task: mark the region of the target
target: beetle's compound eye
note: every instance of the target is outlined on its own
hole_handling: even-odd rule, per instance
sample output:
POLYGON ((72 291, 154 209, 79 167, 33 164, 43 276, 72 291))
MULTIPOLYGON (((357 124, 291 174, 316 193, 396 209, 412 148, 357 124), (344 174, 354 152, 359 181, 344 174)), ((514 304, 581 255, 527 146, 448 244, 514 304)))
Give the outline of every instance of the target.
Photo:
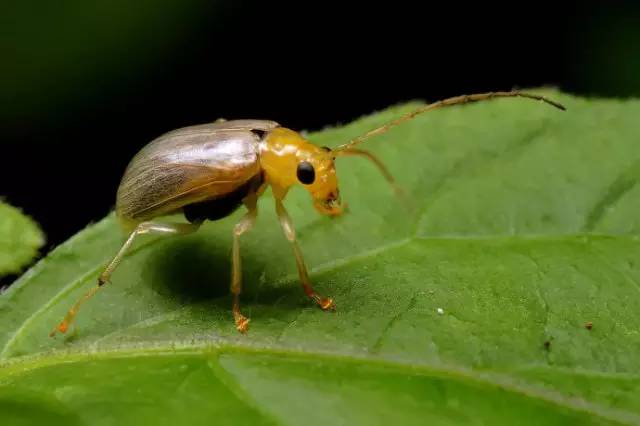
POLYGON ((298 164, 297 169, 297 177, 300 182, 307 185, 313 183, 315 179, 315 171, 313 166, 310 162, 303 161, 298 164))

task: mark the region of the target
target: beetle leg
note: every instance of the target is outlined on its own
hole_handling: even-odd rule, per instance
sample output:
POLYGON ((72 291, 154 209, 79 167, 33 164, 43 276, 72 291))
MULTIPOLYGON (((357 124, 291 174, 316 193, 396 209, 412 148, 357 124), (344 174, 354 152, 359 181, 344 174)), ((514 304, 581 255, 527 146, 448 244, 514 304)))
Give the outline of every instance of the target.
POLYGON ((284 206, 281 200, 276 197, 276 210, 278 217, 280 223, 286 238, 291 242, 295 256, 300 281, 301 281, 305 294, 319 305, 324 310, 335 310, 335 305, 333 300, 322 296, 315 292, 311 284, 303 257, 300 249, 297 243, 293 223, 284 206))
POLYGON ((104 284, 110 280, 111 275, 123 258, 126 252, 130 247, 138 235, 149 233, 178 234, 184 235, 195 232, 200 226, 202 222, 178 224, 167 224, 152 222, 142 222, 131 233, 125 242, 115 256, 99 276, 97 285, 84 294, 71 308, 60 323, 51 331, 50 336, 52 337, 58 332, 65 333, 75 318, 81 305, 92 297, 104 284))
POLYGON ((240 236, 245 232, 251 229, 255 222, 257 215, 257 198, 256 194, 250 194, 244 201, 248 211, 234 227, 233 232, 232 265, 232 277, 230 289, 233 296, 233 303, 232 310, 236 327, 239 332, 244 333, 248 330, 249 319, 240 312, 240 306, 239 299, 242 288, 242 274, 240 250, 240 236))

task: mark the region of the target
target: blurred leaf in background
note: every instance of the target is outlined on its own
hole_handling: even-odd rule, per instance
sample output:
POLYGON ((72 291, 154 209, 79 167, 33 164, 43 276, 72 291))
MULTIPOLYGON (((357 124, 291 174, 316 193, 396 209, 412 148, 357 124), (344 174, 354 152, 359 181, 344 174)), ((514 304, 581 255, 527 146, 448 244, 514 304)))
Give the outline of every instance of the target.
POLYGON ((0 201, 0 278, 6 275, 13 274, 17 274, 37 256, 39 250, 44 244, 45 238, 39 226, 30 218, 26 216, 18 209, 4 202, 0 201))

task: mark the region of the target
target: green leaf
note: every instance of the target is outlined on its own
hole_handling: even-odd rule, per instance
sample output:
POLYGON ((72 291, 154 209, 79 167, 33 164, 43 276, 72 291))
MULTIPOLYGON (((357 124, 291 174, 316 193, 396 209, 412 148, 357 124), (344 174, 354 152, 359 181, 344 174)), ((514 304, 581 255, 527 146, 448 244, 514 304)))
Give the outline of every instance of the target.
MULTIPOLYGON (((546 90, 569 108, 565 113, 528 100, 504 99, 434 111, 365 143, 382 158, 411 197, 414 209, 405 209, 373 166, 359 159, 339 158, 337 167, 348 214, 334 219, 316 215, 303 188, 295 189, 286 201, 317 290, 334 298, 338 312, 324 313, 306 299, 298 284, 292 252, 277 223, 269 192, 261 200, 258 226, 242 238, 244 283, 243 310, 252 320, 248 335, 240 335, 234 330, 229 292, 231 228, 243 212, 207 225, 195 235, 169 238, 147 237, 126 257, 109 284, 80 309, 76 331, 64 339, 46 336, 76 299, 88 290, 124 238, 111 215, 53 251, 0 298, 0 390, 0 410, 15 422, 47 418, 49 424, 458 424, 640 424, 640 244, 639 131, 640 101, 588 100, 546 90)), ((394 107, 350 124, 309 135, 316 144, 334 146, 416 107, 416 103, 394 107)))
POLYGON ((26 216, 18 209, 4 202, 0 201, 0 277, 10 274, 18 273, 38 255, 38 251, 44 245, 44 236, 38 225, 30 218, 26 216))

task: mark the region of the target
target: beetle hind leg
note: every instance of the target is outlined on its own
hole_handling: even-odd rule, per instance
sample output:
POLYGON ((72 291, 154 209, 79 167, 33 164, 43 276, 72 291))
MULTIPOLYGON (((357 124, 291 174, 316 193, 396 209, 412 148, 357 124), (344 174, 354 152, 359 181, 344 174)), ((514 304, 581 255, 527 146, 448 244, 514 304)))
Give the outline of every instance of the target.
POLYGON ((232 265, 232 274, 230 290, 233 296, 233 302, 232 309, 235 325, 237 330, 242 333, 246 333, 248 329, 249 319, 242 314, 240 310, 240 295, 242 288, 242 274, 240 250, 240 236, 252 228, 255 222, 257 215, 257 196, 251 193, 244 202, 248 211, 234 227, 233 232, 232 265))
POLYGON ((191 223, 166 224, 154 222, 142 222, 131 233, 120 249, 101 274, 98 279, 97 285, 92 288, 87 292, 71 307, 62 320, 49 334, 52 338, 58 332, 65 334, 68 329, 74 320, 82 304, 89 300, 92 297, 109 281, 113 272, 120 263, 127 251, 133 243, 137 236, 148 233, 155 233, 181 235, 189 234, 195 232, 200 226, 202 222, 191 223))

